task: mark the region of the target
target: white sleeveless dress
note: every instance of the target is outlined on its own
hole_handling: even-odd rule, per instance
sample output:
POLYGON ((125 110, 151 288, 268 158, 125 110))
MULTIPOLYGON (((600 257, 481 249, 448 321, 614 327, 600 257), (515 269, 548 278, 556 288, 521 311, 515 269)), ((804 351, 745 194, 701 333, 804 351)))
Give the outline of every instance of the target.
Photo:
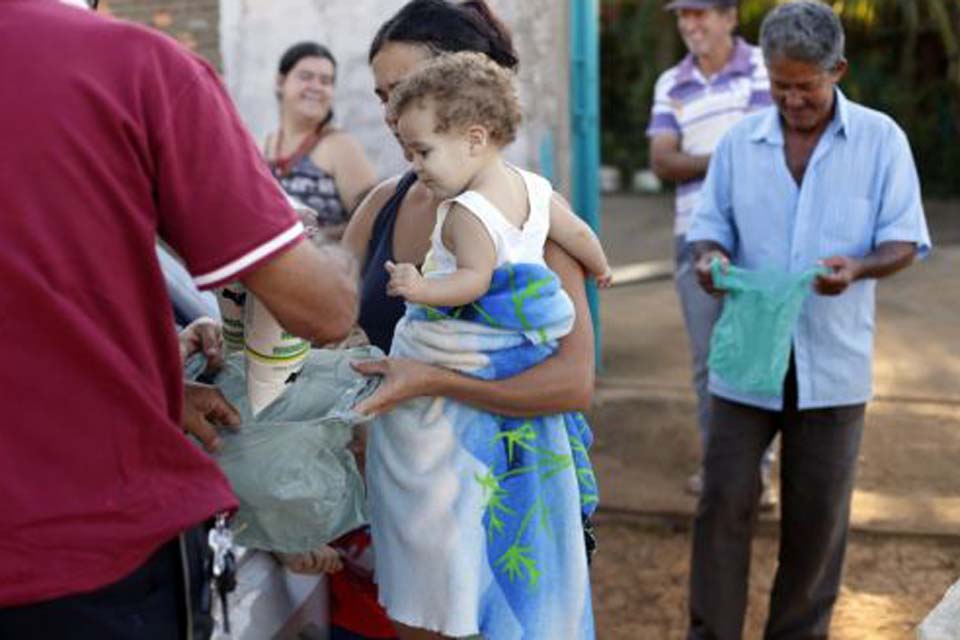
MULTIPOLYGON (((487 531, 482 520, 487 503, 482 485, 475 481, 489 470, 465 449, 458 437, 456 420, 433 419, 449 406, 444 398, 433 398, 424 424, 374 424, 370 427, 366 468, 379 597, 391 618, 407 625, 437 631, 456 638, 477 634, 496 579, 487 558, 487 531)), ((543 249, 549 226, 549 211, 553 188, 545 178, 518 169, 528 191, 529 216, 520 229, 511 223, 481 194, 469 191, 441 204, 423 271, 427 278, 456 270, 456 260, 441 240, 443 222, 454 203, 464 206, 482 222, 496 246, 497 267, 507 262, 544 264, 543 249)), ((572 504, 572 525, 561 534, 570 539, 568 547, 583 555, 578 501, 572 504)), ((574 582, 578 606, 589 607, 589 590, 585 559, 574 582)), ((550 631, 551 621, 543 621, 543 637, 586 637, 580 634, 550 631)), ((503 638, 521 636, 516 634, 496 632, 503 638)), ((397 352, 397 340, 390 355, 407 355, 397 352)))

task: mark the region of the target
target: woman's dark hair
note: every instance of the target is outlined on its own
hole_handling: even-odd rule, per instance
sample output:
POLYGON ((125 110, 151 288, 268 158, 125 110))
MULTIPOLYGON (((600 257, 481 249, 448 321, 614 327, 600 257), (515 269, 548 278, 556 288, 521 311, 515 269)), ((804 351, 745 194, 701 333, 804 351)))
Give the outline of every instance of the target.
POLYGON ((278 67, 279 74, 285 76, 295 67, 298 62, 304 58, 311 57, 317 57, 329 60, 336 71, 337 64, 336 60, 331 51, 325 45, 310 41, 306 41, 295 44, 287 49, 280 59, 278 67))
POLYGON ((401 10, 381 26, 371 45, 368 58, 370 62, 388 42, 400 42, 424 45, 437 52, 454 53, 464 51, 483 53, 503 67, 513 70, 518 66, 518 60, 509 31, 493 13, 484 0, 468 0, 464 2, 452 2, 448 0, 410 0, 401 10))

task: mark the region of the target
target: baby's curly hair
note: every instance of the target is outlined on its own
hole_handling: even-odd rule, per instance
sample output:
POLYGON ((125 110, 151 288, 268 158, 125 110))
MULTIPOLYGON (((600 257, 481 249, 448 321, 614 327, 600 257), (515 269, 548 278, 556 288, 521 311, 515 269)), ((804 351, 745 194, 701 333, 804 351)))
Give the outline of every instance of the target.
POLYGON ((474 125, 484 126, 495 144, 502 148, 515 140, 522 115, 512 73, 494 62, 484 54, 472 52, 460 52, 440 55, 430 60, 391 92, 388 108, 389 118, 396 120, 411 107, 432 99, 435 106, 437 132, 446 132, 452 129, 474 125))

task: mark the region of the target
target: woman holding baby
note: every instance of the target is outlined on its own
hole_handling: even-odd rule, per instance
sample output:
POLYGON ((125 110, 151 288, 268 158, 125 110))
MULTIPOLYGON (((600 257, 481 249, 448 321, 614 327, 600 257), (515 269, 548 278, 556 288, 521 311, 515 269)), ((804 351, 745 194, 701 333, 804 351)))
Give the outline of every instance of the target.
MULTIPOLYGON (((478 550, 473 532, 490 523, 490 500, 498 495, 492 485, 485 504, 478 505, 475 521, 458 523, 473 542, 459 545, 457 535, 443 535, 443 544, 436 544, 438 532, 425 529, 413 516, 402 522, 389 522, 390 514, 373 513, 375 546, 380 547, 377 530, 402 532, 383 546, 401 550, 376 559, 378 570, 389 565, 390 576, 431 572, 429 579, 410 583, 433 585, 410 599, 396 578, 380 586, 380 600, 403 639, 462 637, 481 634, 491 638, 584 638, 593 636, 585 537, 578 527, 577 538, 560 560, 569 569, 550 577, 542 565, 535 572, 513 571, 530 565, 520 544, 502 564, 478 550), (562 591, 574 606, 561 613, 549 612, 535 593, 546 589, 562 591), (428 568, 417 565, 414 559, 433 552, 435 557, 428 568), (527 581, 521 590, 510 591, 511 576, 527 581)), ((544 252, 546 265, 556 274, 576 314, 570 331, 560 339, 553 356, 508 378, 486 380, 411 359, 390 358, 358 365, 360 372, 384 377, 379 392, 356 407, 365 413, 383 414, 416 397, 435 396, 500 416, 534 420, 542 416, 582 410, 590 405, 594 380, 592 327, 586 300, 583 268, 557 245, 548 242, 544 252)), ((424 264, 442 197, 430 190, 412 171, 380 183, 360 204, 344 233, 342 244, 357 256, 362 266, 360 324, 373 344, 390 353, 395 329, 407 309, 402 298, 388 296, 388 263, 424 264)), ((387 106, 394 90, 409 76, 440 54, 462 51, 481 52, 502 67, 514 71, 519 63, 509 34, 483 1, 412 0, 380 28, 371 46, 369 57, 379 100, 387 106)), ((548 204, 551 214, 570 209, 560 195, 551 195, 548 204)), ((371 476, 370 459, 367 474, 371 493, 382 490, 383 474, 371 476)), ((560 475, 580 472, 572 465, 555 471, 560 475)), ((583 422, 586 435, 580 445, 585 455, 590 433, 583 422)), ((505 440, 519 442, 520 434, 504 432, 505 440)), ((370 448, 376 449, 376 422, 372 428, 370 448)), ((397 476, 394 489, 404 490, 405 479, 397 476)), ((569 505, 580 521, 581 505, 569 505)), ((582 508, 584 516, 593 510, 590 504, 582 508)), ((387 120, 396 135, 395 123, 387 120)))

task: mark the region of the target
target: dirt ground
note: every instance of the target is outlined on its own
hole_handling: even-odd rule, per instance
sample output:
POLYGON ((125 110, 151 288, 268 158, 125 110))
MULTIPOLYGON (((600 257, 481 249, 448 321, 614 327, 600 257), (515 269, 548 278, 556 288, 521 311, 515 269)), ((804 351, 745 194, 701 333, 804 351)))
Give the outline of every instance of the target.
MULTIPOLYGON (((831 637, 837 640, 913 639, 916 627, 952 583, 960 579, 960 361, 960 292, 954 281, 960 261, 960 202, 929 202, 928 217, 935 243, 943 249, 928 261, 879 286, 875 385, 879 399, 870 405, 854 498, 853 523, 842 592, 835 611, 831 637)), ((600 550, 592 576, 600 640, 650 640, 684 638, 690 528, 695 501, 681 492, 684 478, 696 468, 699 454, 693 423, 693 400, 688 384, 688 354, 671 281, 616 288, 602 294, 603 364, 592 422, 596 438, 593 455, 601 485, 600 550)), ((604 201, 602 238, 614 265, 668 259, 672 256, 671 205, 668 197, 613 197, 604 201)), ((744 639, 761 638, 777 550, 777 513, 765 517, 754 545, 749 609, 744 639)))
MULTIPOLYGON (((632 523, 621 519, 600 517, 598 526, 601 547, 594 565, 593 581, 597 636, 601 640, 682 640, 686 631, 687 580, 689 563, 690 531, 661 525, 632 523)), ((960 541, 876 537, 854 535, 848 547, 844 584, 835 612, 830 637, 834 640, 901 640, 915 637, 915 628, 960 574, 960 541)), ((750 598, 744 637, 748 639, 761 638, 776 561, 777 544, 774 532, 764 532, 755 539, 751 569, 750 598)))

